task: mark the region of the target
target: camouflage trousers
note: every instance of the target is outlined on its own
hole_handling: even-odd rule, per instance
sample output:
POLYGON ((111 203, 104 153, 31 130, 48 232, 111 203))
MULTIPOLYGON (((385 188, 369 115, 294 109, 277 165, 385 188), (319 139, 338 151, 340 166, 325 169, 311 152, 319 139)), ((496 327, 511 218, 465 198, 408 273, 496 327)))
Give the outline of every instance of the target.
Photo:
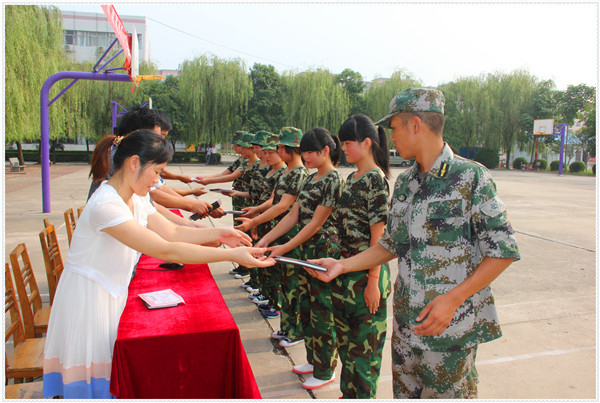
POLYGON ((416 349, 402 340, 394 333, 392 337, 393 393, 395 399, 420 398, 464 399, 469 398, 477 398, 477 391, 478 375, 475 366, 475 362, 477 351, 477 346, 463 350, 448 352, 440 352, 416 349))
MULTIPOLYGON (((313 376, 318 379, 330 379, 337 363, 337 342, 333 316, 330 285, 314 278, 307 274, 304 270, 299 269, 299 287, 300 315, 307 353, 307 361, 314 366, 313 376)), ((339 247, 328 235, 313 237, 303 245, 304 260, 326 257, 339 258, 339 247)))
MULTIPOLYGON (((250 268, 250 274, 251 282, 257 286, 260 290, 260 293, 269 299, 269 303, 276 309, 279 305, 280 286, 279 288, 280 270, 275 266, 265 268, 250 268)), ((267 222, 257 226, 257 231, 258 239, 260 239, 269 232, 272 228, 271 222, 267 222)))
POLYGON ((340 387, 342 398, 375 399, 382 360, 382 353, 387 331, 387 305, 386 301, 391 291, 391 286, 389 270, 386 265, 382 265, 380 270, 379 287, 381 294, 379 306, 375 314, 370 313, 364 298, 364 291, 368 282, 367 271, 360 271, 341 275, 332 282, 332 301, 335 327, 339 357, 342 364, 340 387))
MULTIPOLYGON (((281 293, 280 304, 281 308, 280 327, 281 331, 286 332, 288 338, 292 340, 304 338, 300 319, 299 296, 299 272, 304 270, 294 265, 290 265, 276 264, 275 267, 279 269, 280 276, 278 285, 281 293)), ((299 231, 299 227, 297 225, 280 239, 279 244, 286 243, 296 235, 299 231)), ((284 255, 292 258, 301 259, 303 258, 301 247, 298 247, 284 255)))
MULTIPOLYGON (((247 206, 246 198, 240 197, 232 197, 232 206, 234 210, 240 210, 245 207, 247 206)), ((244 266, 240 265, 237 266, 242 270, 246 270, 250 271, 251 277, 252 278, 253 271, 256 272, 256 269, 250 269, 244 266)), ((240 223, 235 221, 235 215, 231 215, 233 216, 233 224, 234 226, 239 224, 240 223)), ((250 236, 250 231, 249 231, 245 233, 250 236)), ((256 274, 253 275, 256 276, 256 274)))

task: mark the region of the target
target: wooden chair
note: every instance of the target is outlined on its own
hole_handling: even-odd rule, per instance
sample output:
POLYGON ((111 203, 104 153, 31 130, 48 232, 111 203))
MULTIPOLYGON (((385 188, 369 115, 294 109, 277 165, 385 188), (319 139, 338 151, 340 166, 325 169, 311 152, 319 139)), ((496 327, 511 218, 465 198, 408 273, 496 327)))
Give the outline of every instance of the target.
POLYGON ((82 206, 77 209, 77 218, 80 218, 84 208, 85 208, 85 205, 82 206))
POLYGON ((56 235, 55 227, 51 224, 43 230, 39 235, 46 269, 50 298, 50 305, 52 305, 56 289, 64 266, 59 246, 56 235))
POLYGON ((51 306, 43 307, 41 297, 27 251, 25 244, 21 242, 10 254, 10 259, 17 291, 19 298, 20 306, 23 319, 24 329, 26 338, 31 338, 38 337, 47 332, 47 329, 51 306))
POLYGON ((69 248, 70 246, 72 237, 77 223, 74 212, 72 208, 68 208, 64 213, 64 217, 66 226, 69 248))
POLYGON ((43 219, 44 227, 45 228, 46 228, 52 225, 48 219, 46 218, 43 219))
POLYGON ((43 382, 39 381, 40 382, 32 382, 9 385, 5 385, 5 393, 4 397, 6 400, 11 399, 43 399, 43 382))
POLYGON ((12 279, 8 263, 5 263, 5 319, 10 318, 10 324, 6 326, 5 339, 6 344, 12 336, 14 347, 12 352, 8 355, 5 348, 5 380, 12 379, 19 381, 23 378, 30 378, 41 377, 43 374, 43 366, 45 338, 26 338, 24 332, 19 310, 15 295, 12 279))

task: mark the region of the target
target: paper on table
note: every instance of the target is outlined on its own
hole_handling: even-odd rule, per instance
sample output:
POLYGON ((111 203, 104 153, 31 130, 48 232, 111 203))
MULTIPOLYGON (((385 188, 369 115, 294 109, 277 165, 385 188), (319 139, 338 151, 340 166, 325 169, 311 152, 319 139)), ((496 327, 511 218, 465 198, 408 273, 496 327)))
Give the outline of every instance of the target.
POLYGON ((148 293, 138 294, 138 295, 144 302, 148 309, 156 309, 161 308, 172 307, 176 306, 180 303, 185 303, 182 297, 177 294, 170 289, 162 290, 148 293))

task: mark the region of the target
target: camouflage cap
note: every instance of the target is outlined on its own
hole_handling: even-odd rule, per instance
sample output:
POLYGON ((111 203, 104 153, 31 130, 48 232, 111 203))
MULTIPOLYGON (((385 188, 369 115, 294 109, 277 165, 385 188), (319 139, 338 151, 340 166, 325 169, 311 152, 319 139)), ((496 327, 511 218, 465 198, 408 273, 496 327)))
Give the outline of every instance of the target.
POLYGON ((258 131, 254 136, 254 138, 250 143, 253 145, 258 145, 262 147, 265 145, 265 139, 272 134, 269 132, 264 130, 260 130, 262 131, 258 131))
POLYGON ((279 133, 279 140, 277 145, 283 145, 292 147, 296 147, 296 148, 300 146, 300 142, 303 134, 301 130, 293 127, 283 127, 279 133))
POLYGON ((251 133, 247 132, 244 131, 237 143, 237 145, 247 148, 251 148, 252 146, 251 142, 254 140, 255 135, 251 133))
POLYGON ((434 112, 444 114, 444 107, 445 99, 443 93, 437 89, 429 88, 409 88, 398 93, 391 101, 389 109, 389 114, 375 123, 378 125, 388 121, 397 113, 406 112, 434 112))
POLYGON ((231 144, 235 145, 239 145, 238 143, 240 140, 244 132, 245 131, 236 131, 233 136, 230 142, 231 144))
POLYGON ((279 141, 280 136, 277 134, 273 134, 269 133, 269 135, 265 138, 264 143, 262 147, 262 150, 277 150, 277 145, 279 141))

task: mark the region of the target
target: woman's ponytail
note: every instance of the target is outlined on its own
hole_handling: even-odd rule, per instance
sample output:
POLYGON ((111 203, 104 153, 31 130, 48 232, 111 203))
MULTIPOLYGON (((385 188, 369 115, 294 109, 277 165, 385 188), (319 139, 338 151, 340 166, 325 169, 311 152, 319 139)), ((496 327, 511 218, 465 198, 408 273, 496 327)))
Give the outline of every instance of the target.
POLYGON ((376 163, 382 170, 385 175, 385 177, 389 179, 390 175, 389 153, 388 146, 388 137, 386 129, 382 126, 376 126, 377 130, 378 142, 373 142, 372 149, 374 159, 376 163))
POLYGON ((111 162, 111 148, 118 137, 114 135, 110 134, 103 137, 96 145, 91 158, 90 165, 91 166, 89 176, 94 182, 106 179, 110 172, 111 162))

